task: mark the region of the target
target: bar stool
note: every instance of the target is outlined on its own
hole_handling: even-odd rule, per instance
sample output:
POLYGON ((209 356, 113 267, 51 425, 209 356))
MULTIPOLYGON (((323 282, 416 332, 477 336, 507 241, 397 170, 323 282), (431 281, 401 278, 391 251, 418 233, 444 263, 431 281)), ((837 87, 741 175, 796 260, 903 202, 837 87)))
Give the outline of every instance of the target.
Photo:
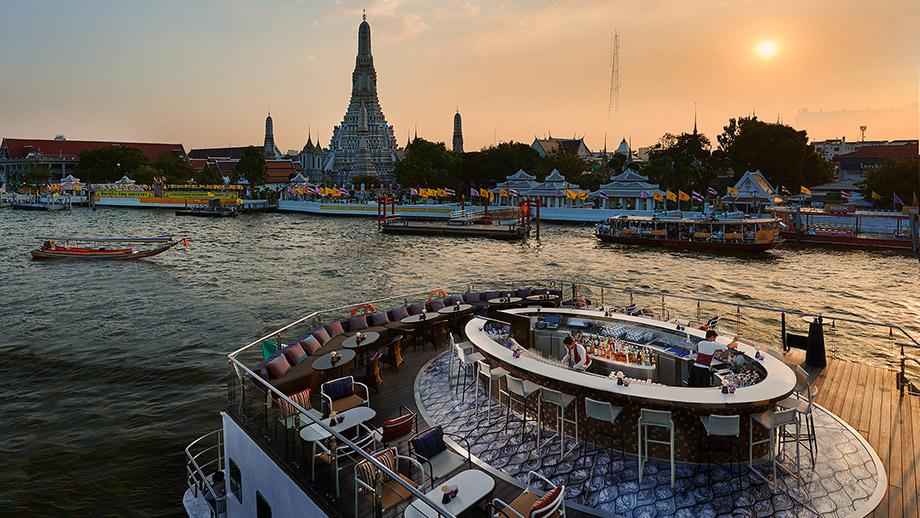
MULTIPOLYGON (((467 377, 471 368, 475 370, 477 362, 484 360, 484 356, 478 352, 469 352, 458 344, 456 348, 459 363, 458 372, 458 378, 455 391, 460 389, 459 369, 463 369, 464 381, 464 386, 461 392, 461 401, 465 401, 465 394, 468 388, 467 377)), ((475 372, 471 373, 475 376, 475 372)))
POLYGON ((638 443, 639 465, 639 480, 641 484, 644 472, 644 463, 648 456, 648 443, 665 445, 669 446, 670 453, 671 485, 673 488, 676 478, 675 449, 675 443, 674 426, 671 412, 642 408, 638 420, 638 443), (648 439, 648 427, 656 427, 668 430, 670 440, 666 441, 648 439))
MULTIPOLYGON (((522 406, 522 413, 523 417, 522 430, 522 436, 525 430, 527 419, 527 400, 532 396, 539 393, 543 388, 534 383, 506 374, 505 376, 507 392, 500 389, 500 395, 506 395, 508 403, 508 408, 505 425, 506 432, 512 411, 514 402, 519 402, 522 406)), ((535 413, 539 411, 539 401, 537 401, 538 407, 534 409, 535 413)))
POLYGON ((567 454, 565 450, 565 432, 564 428, 566 423, 573 425, 575 430, 574 437, 576 444, 568 453, 577 448, 578 434, 578 406, 573 404, 576 400, 575 396, 541 386, 538 404, 537 433, 536 444, 538 448, 544 448, 555 440, 557 435, 560 442, 560 461, 567 454), (544 405, 554 405, 556 412, 556 425, 557 433, 542 444, 538 444, 542 436, 542 410, 544 405), (570 419, 565 416, 567 409, 571 406, 574 410, 574 418, 570 419))
MULTIPOLYGON (((790 425, 795 425, 796 431, 794 438, 796 446, 795 477, 800 477, 800 450, 799 445, 800 429, 795 408, 775 411, 770 410, 750 415, 749 438, 749 469, 766 481, 772 488, 777 479, 777 445, 776 437, 778 432, 790 425), (772 481, 754 467, 753 450, 755 445, 770 443, 770 461, 772 465, 772 481), (769 437, 758 441, 754 441, 753 432, 755 422, 769 431, 769 437)), ((788 467, 780 465, 787 471, 791 471, 788 467)), ((785 449, 781 448, 784 459, 785 457, 785 449)))
MULTIPOLYGON (((814 400, 818 392, 817 387, 813 387, 808 380, 808 375, 801 366, 796 366, 795 371, 797 380, 796 387, 796 394, 777 403, 783 409, 794 409, 800 424, 804 423, 805 431, 798 439, 804 439, 806 445, 801 446, 809 451, 811 463, 815 465, 817 450, 817 445, 813 411, 814 400)), ((784 429, 779 442, 783 445, 794 440, 789 432, 784 429)))
MULTIPOLYGON (((586 423, 593 423, 595 452, 589 476, 589 481, 593 476, 593 469, 597 459, 597 455, 600 450, 598 438, 602 423, 607 423, 606 429, 612 429, 622 412, 623 408, 604 401, 599 401, 585 397, 585 411, 586 423)), ((621 421, 619 426, 620 434, 620 438, 619 445, 623 456, 625 459, 625 423, 621 421)), ((612 440, 613 435, 612 430, 609 436, 612 440)), ((612 454, 609 459, 612 461, 612 454)))
POLYGON ((458 345, 468 352, 472 352, 474 348, 473 344, 468 341, 458 341, 453 333, 451 333, 449 338, 448 365, 448 381, 450 385, 450 379, 453 372, 452 364, 457 354, 457 347, 458 345))
MULTIPOLYGON (((485 361, 481 360, 476 363, 477 370, 476 379, 477 390, 476 394, 476 410, 475 414, 479 415, 481 412, 479 405, 479 393, 480 385, 484 377, 488 379, 487 403, 486 413, 487 411, 487 419, 491 422, 491 410, 493 405, 492 396, 492 385, 498 382, 500 391, 500 380, 508 374, 508 371, 500 367, 491 368, 485 361)), ((501 406, 501 399, 499 393, 499 398, 498 405, 501 406)))
MULTIPOLYGON (((701 455, 705 454, 707 462, 707 468, 712 464, 710 454, 713 450, 720 451, 728 451, 729 455, 729 465, 733 465, 737 453, 736 449, 738 441, 740 437, 740 415, 711 415, 707 416, 699 416, 706 436, 705 442, 701 433, 700 438, 700 446, 697 452, 701 455), (712 437, 735 438, 728 441, 728 448, 713 448, 712 441, 712 437)), ((712 477, 708 477, 712 486, 712 477)), ((698 459, 699 463, 702 464, 702 459, 698 459)))

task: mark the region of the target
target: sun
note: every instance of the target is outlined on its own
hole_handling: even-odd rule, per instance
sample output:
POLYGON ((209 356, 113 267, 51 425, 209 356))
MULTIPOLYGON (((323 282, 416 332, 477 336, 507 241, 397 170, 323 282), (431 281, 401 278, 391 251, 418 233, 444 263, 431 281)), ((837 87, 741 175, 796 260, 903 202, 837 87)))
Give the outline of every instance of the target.
POLYGON ((772 58, 777 54, 778 50, 778 46, 774 41, 768 40, 764 40, 759 43, 756 47, 756 52, 760 57, 764 59, 768 59, 772 58))

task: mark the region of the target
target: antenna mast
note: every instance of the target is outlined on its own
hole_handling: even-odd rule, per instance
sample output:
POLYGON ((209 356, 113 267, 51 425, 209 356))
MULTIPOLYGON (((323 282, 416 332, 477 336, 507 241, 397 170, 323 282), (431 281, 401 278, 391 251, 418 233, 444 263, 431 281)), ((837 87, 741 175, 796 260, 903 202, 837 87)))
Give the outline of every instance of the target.
POLYGON ((613 116, 619 118, 619 93, 621 84, 620 79, 619 48, 619 37, 618 30, 614 29, 612 44, 612 53, 611 74, 609 94, 608 113, 608 124, 613 116))

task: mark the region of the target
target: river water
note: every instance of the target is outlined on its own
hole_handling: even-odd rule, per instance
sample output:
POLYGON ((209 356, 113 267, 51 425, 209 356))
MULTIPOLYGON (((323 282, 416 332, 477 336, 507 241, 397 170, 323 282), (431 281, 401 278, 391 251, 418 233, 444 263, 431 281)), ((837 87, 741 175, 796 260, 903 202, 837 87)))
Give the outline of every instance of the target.
MULTIPOLYGON (((760 257, 733 257, 600 245, 586 226, 544 225, 541 242, 509 243, 479 240, 384 236, 376 233, 373 220, 268 214, 226 219, 180 218, 170 211, 102 209, 40 214, 0 209, 0 330, 0 515, 180 515, 184 480, 184 446, 200 435, 218 427, 218 412, 225 403, 226 353, 312 310, 480 279, 509 278, 572 278, 601 280, 622 286, 699 294, 825 313, 859 314, 911 326, 913 336, 920 336, 920 262, 903 255, 801 248, 781 249, 760 257), (27 252, 39 244, 35 237, 70 235, 187 235, 193 246, 137 262, 35 262, 27 252)), ((834 355, 879 364, 893 364, 891 343, 864 340, 841 324, 827 343, 834 355)), ((776 324, 744 313, 742 333, 776 342, 776 324)), ((729 326, 734 311, 703 307, 704 316, 722 314, 729 326)), ((608 293, 609 304, 628 300, 608 293)), ((683 316, 695 317, 690 305, 683 316)), ((654 298, 638 302, 661 304, 654 298)))

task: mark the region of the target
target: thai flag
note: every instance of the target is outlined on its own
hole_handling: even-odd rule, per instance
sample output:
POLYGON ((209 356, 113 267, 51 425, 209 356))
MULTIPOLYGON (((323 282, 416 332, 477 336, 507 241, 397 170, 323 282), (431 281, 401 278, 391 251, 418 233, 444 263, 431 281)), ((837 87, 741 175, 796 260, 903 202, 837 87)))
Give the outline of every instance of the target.
POLYGON ((349 193, 349 191, 347 189, 341 188, 336 189, 343 195, 348 195, 349 193))
POLYGON ((786 187, 781 185, 780 188, 780 193, 783 194, 790 195, 791 193, 786 187))
POLYGON ((892 192, 892 199, 893 205, 896 204, 901 204, 903 208, 905 204, 901 198, 900 198, 896 192, 892 192))
POLYGON ((692 199, 696 201, 703 202, 704 200, 703 196, 699 193, 695 191, 692 191, 692 199))
POLYGON ((518 197, 519 195, 518 191, 514 189, 509 189, 508 194, 513 197, 518 197))
POLYGON ((410 188, 409 191, 410 191, 410 195, 414 195, 412 196, 418 195, 418 190, 415 188, 410 188))
POLYGON ((449 188, 445 188, 445 192, 448 196, 452 196, 456 195, 456 194, 455 190, 449 188))
MULTIPOLYGON (((608 196, 602 190, 599 194, 599 197, 602 199, 608 199, 608 196)), ((645 192, 646 191, 642 191, 642 197, 644 198, 646 197, 645 192)))
MULTIPOLYGON (((646 199, 648 198, 648 194, 647 192, 643 190, 644 191, 640 191, 640 195, 641 199, 646 199)), ((607 197, 606 195, 602 194, 602 197, 606 199, 607 197)))
POLYGON ((478 190, 473 188, 470 189, 470 194, 472 198, 478 197, 480 196, 478 190))
POLYGON ((718 191, 714 188, 712 187, 708 187, 707 192, 709 195, 716 196, 718 195, 718 191))
POLYGON ((845 200, 850 200, 850 199, 852 195, 851 193, 844 191, 840 191, 841 197, 845 200))

